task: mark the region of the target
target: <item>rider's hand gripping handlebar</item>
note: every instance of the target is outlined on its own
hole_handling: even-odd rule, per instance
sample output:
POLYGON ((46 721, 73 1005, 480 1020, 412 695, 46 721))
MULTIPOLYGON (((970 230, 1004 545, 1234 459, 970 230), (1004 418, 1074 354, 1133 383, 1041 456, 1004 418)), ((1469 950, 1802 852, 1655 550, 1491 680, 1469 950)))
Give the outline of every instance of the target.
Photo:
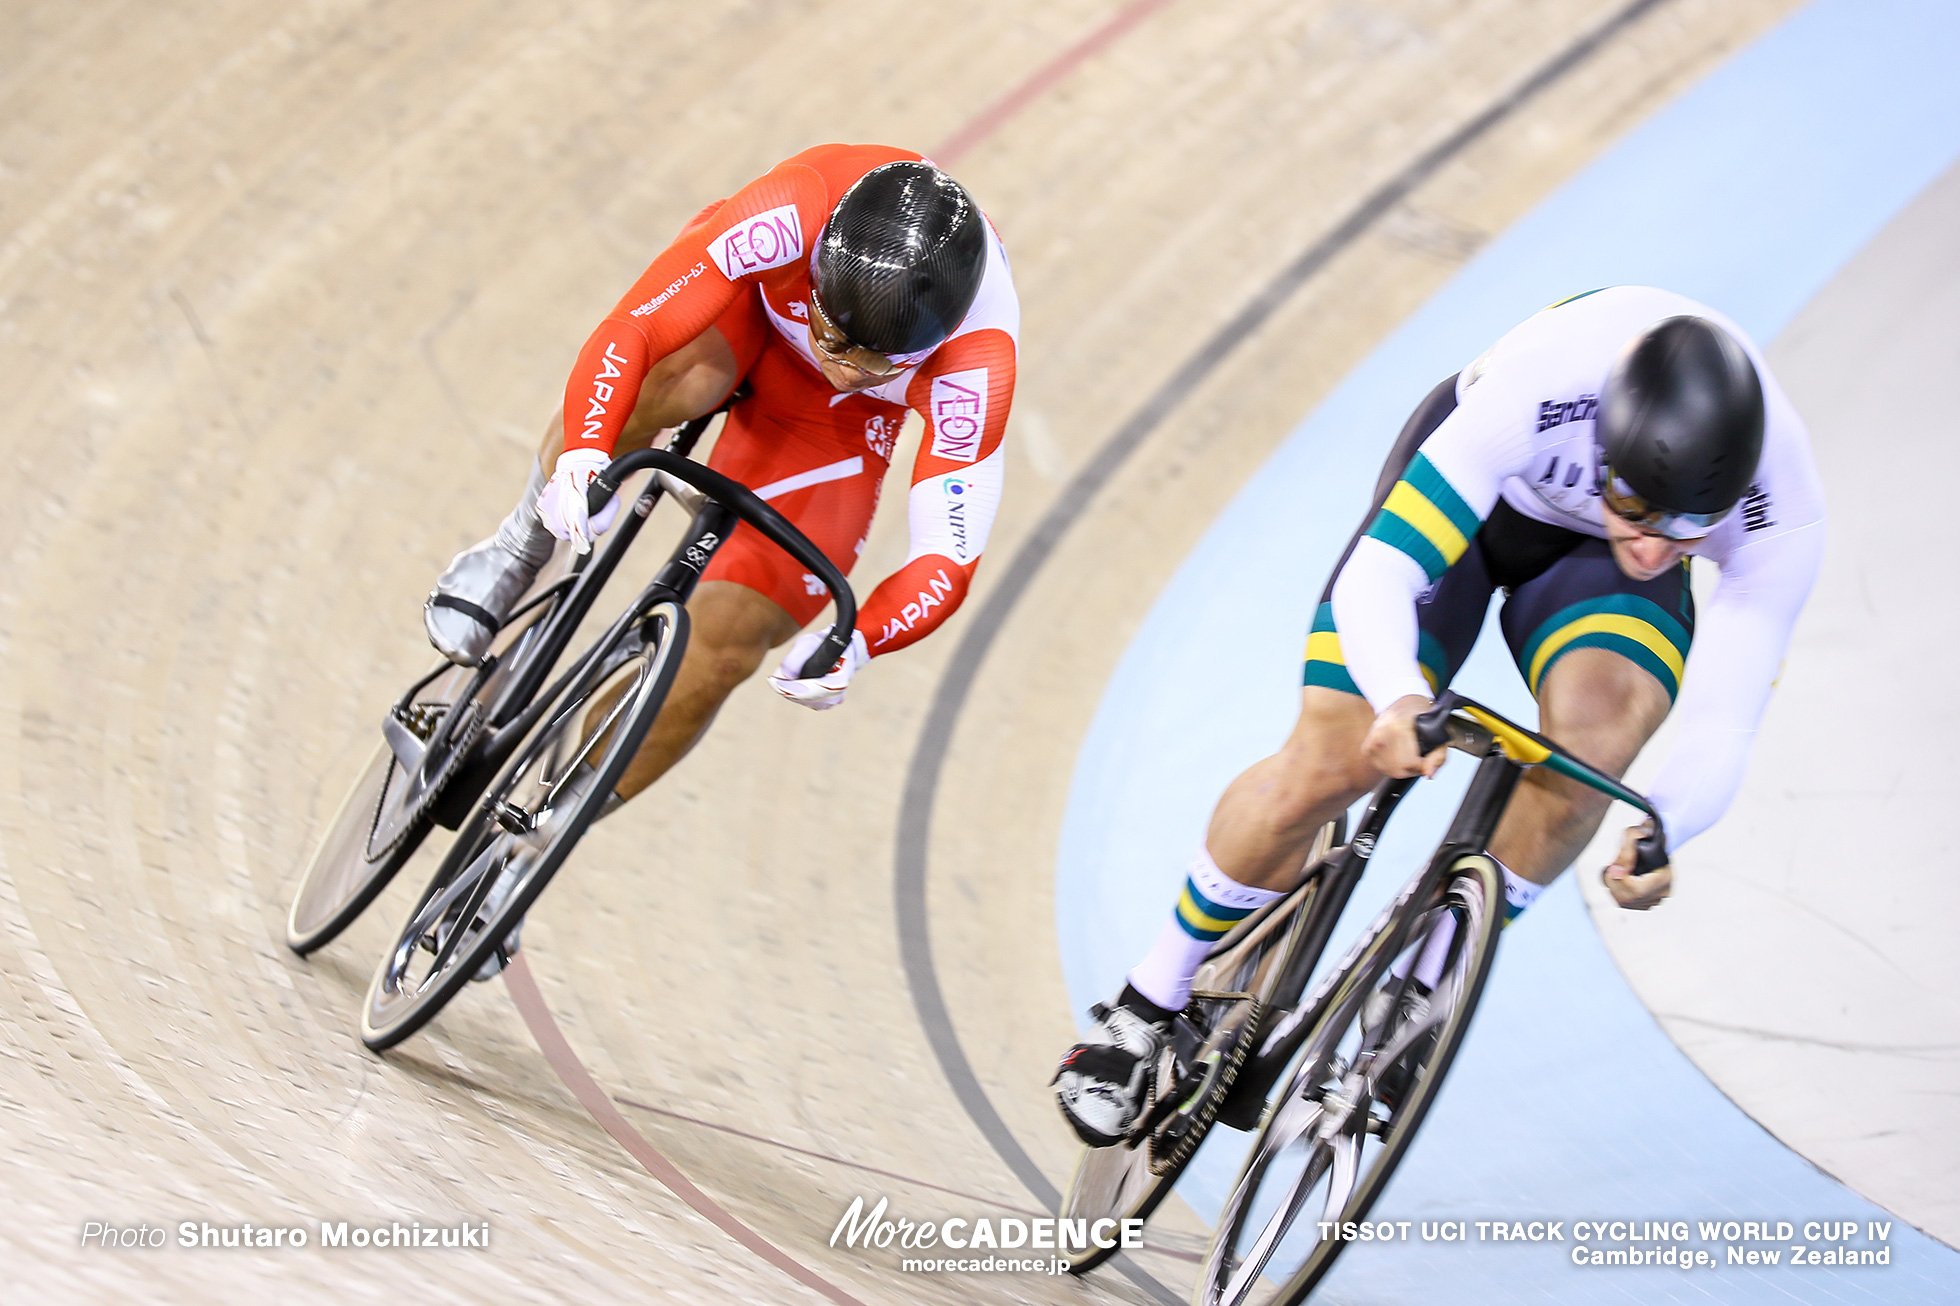
POLYGON ((1543 765, 1641 810, 1652 821, 1653 830, 1636 841, 1634 874, 1648 874, 1669 864, 1664 824, 1658 812, 1645 797, 1566 752, 1550 740, 1515 725, 1499 715, 1451 690, 1437 697, 1434 705, 1416 718, 1415 727, 1419 750, 1424 754, 1449 744, 1473 751, 1486 751, 1493 741, 1503 747, 1507 755, 1526 765, 1543 765))
POLYGON ((854 594, 838 567, 777 511, 748 488, 699 463, 668 450, 646 449, 623 455, 612 462, 588 487, 588 506, 595 512, 617 493, 624 479, 641 470, 655 469, 691 486, 723 505, 791 555, 827 588, 836 606, 836 618, 827 637, 816 648, 800 670, 798 679, 812 679, 828 673, 844 652, 855 627, 857 613, 854 594))
POLYGON ((1455 695, 1446 692, 1432 707, 1418 716, 1415 723, 1416 737, 1419 753, 1425 757, 1436 749, 1449 745, 1452 737, 1449 728, 1449 719, 1456 706, 1455 695))
POLYGON ((1659 814, 1654 814, 1652 818, 1654 829, 1636 841, 1634 873, 1640 875, 1647 874, 1668 865, 1670 860, 1659 814))

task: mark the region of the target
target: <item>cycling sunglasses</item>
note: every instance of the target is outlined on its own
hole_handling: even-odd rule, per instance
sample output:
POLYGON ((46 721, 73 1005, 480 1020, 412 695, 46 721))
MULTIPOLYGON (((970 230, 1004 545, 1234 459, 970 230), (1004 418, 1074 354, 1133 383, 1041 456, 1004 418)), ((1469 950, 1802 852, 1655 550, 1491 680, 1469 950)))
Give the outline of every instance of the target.
POLYGON ((1598 467, 1596 484, 1603 503, 1617 516, 1643 530, 1678 541, 1694 540, 1705 536, 1732 511, 1732 507, 1715 513, 1674 513, 1652 506, 1623 480, 1614 475, 1610 467, 1602 462, 1598 467))
POLYGON ((887 377, 895 375, 910 365, 895 358, 852 343, 847 335, 832 322, 822 309, 813 286, 810 298, 811 311, 819 329, 811 334, 814 347, 827 358, 874 376, 887 377))

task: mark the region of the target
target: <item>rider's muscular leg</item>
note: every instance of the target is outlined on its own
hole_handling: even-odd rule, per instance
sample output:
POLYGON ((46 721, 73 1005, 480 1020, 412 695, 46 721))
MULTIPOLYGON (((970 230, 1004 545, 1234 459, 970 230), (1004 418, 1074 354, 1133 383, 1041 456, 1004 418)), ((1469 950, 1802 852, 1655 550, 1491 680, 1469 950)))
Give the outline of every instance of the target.
MULTIPOLYGON (((714 411, 742 379, 735 353, 720 328, 711 326, 694 340, 655 363, 644 380, 634 410, 623 429, 614 451, 616 456, 648 447, 657 432, 714 411)), ((539 452, 540 464, 549 472, 564 447, 564 426, 562 409, 546 430, 539 452)))
POLYGON ((1281 891, 1291 888, 1317 831, 1381 779, 1361 755, 1361 743, 1375 715, 1364 698, 1316 685, 1303 689, 1301 714, 1281 751, 1253 765, 1232 782, 1216 806, 1207 830, 1206 846, 1221 871, 1240 884, 1281 891))
POLYGON ((689 642, 668 698, 615 792, 627 800, 653 783, 692 748, 705 733, 728 694, 758 669, 771 649, 789 640, 799 628, 794 619, 773 601, 744 586, 726 581, 702 582, 687 605, 692 623, 689 642))
POLYGON ((1119 1002, 1151 1020, 1161 1020, 1187 1002, 1191 978, 1213 942, 1257 907, 1293 886, 1316 832, 1379 778, 1360 754, 1360 744, 1374 716, 1364 699, 1319 686, 1304 688, 1301 713, 1282 750, 1249 768, 1228 787, 1217 806, 1179 898, 1151 950, 1131 972, 1119 1002))
MULTIPOLYGON (((1564 655, 1544 674, 1539 693, 1541 730, 1582 759, 1616 777, 1621 776, 1669 712, 1672 703, 1660 681, 1630 660, 1606 649, 1582 648, 1564 655)), ((1599 826, 1611 800, 1594 790, 1540 767, 1532 769, 1519 784, 1490 846, 1492 854, 1517 875, 1535 883, 1550 884, 1584 848, 1599 826)))

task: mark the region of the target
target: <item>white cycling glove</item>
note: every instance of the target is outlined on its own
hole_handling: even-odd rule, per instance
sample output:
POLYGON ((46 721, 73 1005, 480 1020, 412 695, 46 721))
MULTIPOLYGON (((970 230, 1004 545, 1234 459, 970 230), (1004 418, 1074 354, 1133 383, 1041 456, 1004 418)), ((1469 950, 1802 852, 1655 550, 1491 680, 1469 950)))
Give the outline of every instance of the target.
POLYGON ((559 455, 552 476, 539 497, 536 508, 539 519, 554 537, 571 543, 575 551, 581 554, 589 552, 597 536, 611 527, 618 513, 619 501, 615 495, 598 514, 589 517, 586 495, 590 485, 612 460, 598 449, 572 449, 559 455))
POLYGON ((826 710, 841 703, 851 679, 870 659, 862 632, 854 631, 842 655, 829 672, 819 678, 792 679, 830 631, 826 630, 805 632, 792 641, 783 662, 769 678, 770 685, 785 698, 815 710, 826 710))

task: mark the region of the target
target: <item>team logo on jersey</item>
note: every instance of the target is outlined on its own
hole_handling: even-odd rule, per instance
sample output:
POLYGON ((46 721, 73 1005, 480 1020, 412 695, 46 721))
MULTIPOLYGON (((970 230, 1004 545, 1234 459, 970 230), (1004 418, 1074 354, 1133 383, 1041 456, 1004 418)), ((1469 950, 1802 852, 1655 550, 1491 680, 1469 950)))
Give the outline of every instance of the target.
POLYGON ((864 438, 868 449, 876 456, 888 462, 891 457, 900 422, 881 415, 876 415, 866 420, 864 431, 864 438))
POLYGON ((950 475, 941 479, 940 486, 945 497, 944 501, 955 561, 964 564, 971 560, 968 530, 968 519, 973 483, 961 475, 950 475))
POLYGON ((930 399, 933 433, 931 451, 934 456, 958 462, 973 462, 979 455, 986 420, 987 398, 987 371, 979 368, 934 377, 930 399))
POLYGON ((1776 522, 1770 517, 1771 499, 1766 489, 1758 482, 1753 482, 1748 485, 1741 507, 1744 531, 1751 532, 1774 526, 1776 522))
POLYGON ((651 314, 684 288, 692 280, 706 271, 706 264, 697 262, 691 269, 670 283, 650 300, 629 311, 632 316, 641 317, 651 314))
POLYGON ((1536 430, 1541 433, 1570 422, 1595 420, 1598 407, 1598 396, 1591 394, 1583 394, 1576 399, 1569 401, 1541 401, 1538 407, 1536 430))
POLYGON ((790 263, 803 256, 804 250, 799 212, 794 204, 781 206, 739 222, 711 240, 707 249, 718 268, 731 280, 790 263))

